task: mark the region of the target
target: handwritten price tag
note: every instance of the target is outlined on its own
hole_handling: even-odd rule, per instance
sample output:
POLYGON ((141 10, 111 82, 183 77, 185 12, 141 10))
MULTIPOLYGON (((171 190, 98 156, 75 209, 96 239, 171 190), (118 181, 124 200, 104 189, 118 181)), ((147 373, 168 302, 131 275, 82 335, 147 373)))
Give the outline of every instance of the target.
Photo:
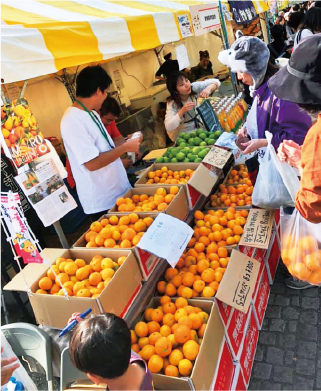
POLYGON ((173 217, 163 213, 160 213, 157 217, 137 246, 138 247, 161 258, 166 259, 169 264, 174 268, 186 247, 193 234, 193 229, 185 223, 173 217))
POLYGON ((203 161, 203 163, 207 163, 213 166, 218 168, 223 169, 223 168, 232 155, 232 153, 226 150, 214 146, 206 156, 203 161))
POLYGON ((229 305, 245 313, 248 311, 255 287, 260 267, 260 262, 241 253, 235 250, 233 250, 231 254, 230 261, 216 295, 216 298, 229 305))
POLYGON ((258 248, 267 249, 269 245, 274 217, 274 211, 272 211, 261 209, 251 209, 248 216, 247 221, 244 227, 244 231, 239 245, 249 246, 258 248))

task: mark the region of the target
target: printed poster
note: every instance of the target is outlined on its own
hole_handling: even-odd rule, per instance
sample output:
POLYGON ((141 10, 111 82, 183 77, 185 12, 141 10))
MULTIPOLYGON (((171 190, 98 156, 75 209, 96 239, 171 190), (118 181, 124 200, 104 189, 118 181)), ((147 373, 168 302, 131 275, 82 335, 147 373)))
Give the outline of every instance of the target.
POLYGON ((33 263, 43 263, 43 260, 40 254, 25 222, 25 220, 20 202, 20 198, 18 193, 1 193, 1 216, 3 219, 8 230, 17 255, 23 259, 24 264, 33 263))
POLYGON ((59 173, 57 168, 52 159, 50 159, 37 163, 34 162, 25 167, 25 171, 17 176, 15 178, 17 182, 27 197, 41 220, 45 226, 49 226, 59 220, 69 212, 77 207, 76 202, 70 194, 59 173))

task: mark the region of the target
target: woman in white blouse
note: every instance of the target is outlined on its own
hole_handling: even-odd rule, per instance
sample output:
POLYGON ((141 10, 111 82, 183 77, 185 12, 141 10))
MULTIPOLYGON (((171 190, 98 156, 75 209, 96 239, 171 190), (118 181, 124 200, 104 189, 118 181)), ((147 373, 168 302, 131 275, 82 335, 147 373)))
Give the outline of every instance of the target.
POLYGON ((198 103, 198 97, 208 98, 210 94, 219 88, 221 82, 217 79, 208 79, 205 81, 191 83, 183 72, 172 72, 167 79, 166 84, 171 96, 168 98, 165 121, 165 127, 168 134, 172 141, 175 141, 179 133, 185 132, 187 133, 192 132, 202 126, 201 120, 196 110, 198 103))

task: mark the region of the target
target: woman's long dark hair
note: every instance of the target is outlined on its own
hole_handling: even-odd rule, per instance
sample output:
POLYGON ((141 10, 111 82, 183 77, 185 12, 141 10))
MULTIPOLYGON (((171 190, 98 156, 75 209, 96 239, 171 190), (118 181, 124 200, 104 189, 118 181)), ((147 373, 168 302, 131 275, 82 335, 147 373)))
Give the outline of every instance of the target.
POLYGON ((305 15, 305 16, 302 23, 300 24, 299 29, 299 30, 308 29, 314 32, 321 32, 321 8, 316 7, 312 7, 314 8, 309 9, 305 15))
MULTIPOLYGON (((177 84, 180 79, 188 79, 185 73, 180 71, 175 71, 170 74, 166 80, 166 85, 168 90, 170 94, 170 96, 171 97, 167 98, 167 102, 174 101, 178 109, 179 108, 180 108, 182 104, 181 98, 179 93, 177 90, 177 84)), ((196 93, 191 90, 191 95, 196 95, 196 93)))
POLYGON ((209 58, 210 56, 209 57, 209 53, 206 49, 205 51, 199 51, 200 60, 202 60, 204 58, 209 58))

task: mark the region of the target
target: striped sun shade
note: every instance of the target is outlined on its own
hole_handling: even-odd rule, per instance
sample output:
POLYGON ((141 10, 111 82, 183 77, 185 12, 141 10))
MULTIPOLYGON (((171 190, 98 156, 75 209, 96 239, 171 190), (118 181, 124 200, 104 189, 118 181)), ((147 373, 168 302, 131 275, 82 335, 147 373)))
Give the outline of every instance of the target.
POLYGON ((77 0, 1 0, 1 55, 2 77, 5 83, 18 81, 49 74, 68 67, 106 60, 136 51, 151 49, 163 44, 180 40, 182 37, 177 19, 177 15, 189 14, 189 6, 210 3, 212 1, 193 1, 145 0, 137 1, 77 0))

